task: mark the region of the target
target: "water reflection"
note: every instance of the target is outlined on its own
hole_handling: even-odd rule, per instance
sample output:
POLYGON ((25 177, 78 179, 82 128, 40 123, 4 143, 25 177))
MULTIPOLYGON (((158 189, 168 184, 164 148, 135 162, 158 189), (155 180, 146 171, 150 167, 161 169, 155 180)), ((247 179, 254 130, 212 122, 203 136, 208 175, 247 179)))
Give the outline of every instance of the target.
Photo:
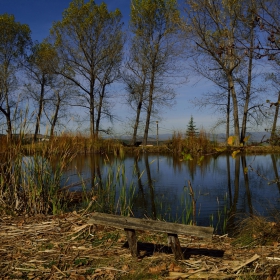
POLYGON ((278 171, 277 166, 277 155, 273 154, 271 154, 272 165, 275 177, 275 180, 278 187, 279 193, 280 191, 280 184, 278 171))
MULTIPOLYGON (((278 173, 279 155, 239 155, 233 158, 229 154, 216 157, 207 156, 199 166, 196 161, 183 161, 178 158, 167 155, 157 155, 144 154, 135 156, 128 156, 123 160, 110 156, 102 157, 98 155, 80 155, 73 161, 71 169, 65 174, 65 178, 69 177, 67 184, 73 184, 78 182, 82 179, 86 180, 86 189, 96 188, 96 182, 99 181, 98 188, 104 188, 103 184, 110 169, 123 165, 125 169, 126 184, 134 183, 135 191, 133 199, 133 212, 135 216, 142 217, 146 216, 154 219, 158 218, 181 222, 186 219, 187 209, 190 205, 189 192, 184 188, 189 180, 194 188, 196 202, 197 224, 207 226, 211 225, 218 226, 221 231, 229 230, 235 226, 236 218, 242 214, 250 215, 257 213, 266 216, 270 216, 272 210, 279 210, 279 198, 280 186, 278 173), (227 229, 225 222, 227 220, 227 229)), ((71 190, 78 190, 80 186, 75 186, 71 190)), ((116 198, 119 192, 116 188, 116 198)))

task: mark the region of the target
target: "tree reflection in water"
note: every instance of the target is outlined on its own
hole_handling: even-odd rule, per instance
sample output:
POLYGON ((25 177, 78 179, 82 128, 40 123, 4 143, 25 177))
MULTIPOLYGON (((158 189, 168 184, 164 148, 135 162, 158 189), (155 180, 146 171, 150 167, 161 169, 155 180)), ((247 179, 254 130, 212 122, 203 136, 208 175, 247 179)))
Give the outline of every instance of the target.
POLYGON ((85 186, 89 189, 95 186, 97 178, 99 182, 99 188, 103 188, 108 174, 108 161, 113 168, 122 163, 125 167, 125 175, 128 181, 133 180, 136 188, 133 199, 133 215, 140 217, 146 216, 153 219, 157 218, 181 222, 184 208, 182 204, 183 199, 188 193, 184 192, 184 185, 190 180, 194 189, 197 201, 196 220, 198 225, 208 226, 213 222, 213 225, 220 223, 219 219, 227 219, 227 230, 233 228, 240 215, 250 215, 257 214, 269 216, 273 209, 280 210, 279 200, 280 186, 277 166, 279 166, 279 155, 238 155, 234 158, 230 155, 221 155, 217 157, 208 156, 198 165, 195 159, 191 161, 184 161, 170 155, 155 155, 146 153, 135 156, 126 155, 124 160, 116 158, 112 155, 105 158, 95 155, 80 155, 72 162, 72 168, 66 175, 73 181, 78 181, 78 172, 85 179, 92 178, 91 182, 85 186), (275 182, 269 185, 267 180, 275 182), (215 217, 211 223, 210 216, 215 217))

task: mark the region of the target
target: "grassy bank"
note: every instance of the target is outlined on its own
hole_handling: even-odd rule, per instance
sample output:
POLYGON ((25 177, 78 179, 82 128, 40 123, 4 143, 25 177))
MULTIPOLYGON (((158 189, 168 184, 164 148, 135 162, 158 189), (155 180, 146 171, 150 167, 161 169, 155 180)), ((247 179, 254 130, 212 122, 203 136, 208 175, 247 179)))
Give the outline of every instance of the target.
POLYGON ((36 141, 36 143, 32 142, 32 138, 27 138, 23 135, 14 139, 12 144, 7 142, 7 138, 4 136, 0 137, 0 153, 6 152, 9 148, 9 147, 18 145, 23 153, 32 153, 44 149, 49 146, 55 147, 56 151, 63 152, 66 146, 71 147, 72 150, 78 153, 89 154, 95 153, 104 154, 112 154, 121 156, 125 153, 133 154, 142 152, 161 153, 171 153, 175 155, 190 154, 194 156, 225 152, 230 152, 235 149, 239 149, 243 152, 252 153, 263 153, 280 152, 280 146, 267 143, 247 143, 242 147, 233 147, 217 141, 214 137, 202 131, 195 135, 188 137, 179 132, 174 132, 171 138, 167 140, 158 142, 154 141, 150 142, 145 146, 134 146, 130 145, 129 141, 125 141, 121 139, 112 139, 99 137, 95 139, 79 134, 75 134, 65 133, 60 136, 55 136, 51 139, 47 138, 40 138, 46 141, 36 141))

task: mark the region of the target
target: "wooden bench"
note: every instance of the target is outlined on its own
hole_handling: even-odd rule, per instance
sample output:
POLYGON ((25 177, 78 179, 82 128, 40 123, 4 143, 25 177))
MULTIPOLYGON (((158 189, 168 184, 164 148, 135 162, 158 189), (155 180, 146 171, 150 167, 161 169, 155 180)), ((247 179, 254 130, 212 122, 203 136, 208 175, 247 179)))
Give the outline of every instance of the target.
POLYGON ((120 216, 95 212, 91 214, 91 218, 88 220, 88 224, 98 224, 118 228, 122 228, 125 230, 130 250, 133 257, 139 257, 139 251, 137 247, 136 230, 148 231, 164 233, 167 233, 168 237, 168 243, 171 247, 173 253, 176 260, 184 259, 184 255, 182 251, 178 237, 178 234, 185 235, 195 236, 208 239, 211 239, 213 234, 213 227, 208 227, 196 226, 180 224, 154 220, 134 218, 130 217, 120 216))

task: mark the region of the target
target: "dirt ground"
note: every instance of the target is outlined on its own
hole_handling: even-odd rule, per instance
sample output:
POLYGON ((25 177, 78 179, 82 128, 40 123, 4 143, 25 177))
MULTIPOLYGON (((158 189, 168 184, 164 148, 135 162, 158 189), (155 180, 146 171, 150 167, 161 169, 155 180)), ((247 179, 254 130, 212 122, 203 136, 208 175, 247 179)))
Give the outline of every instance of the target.
POLYGON ((280 279, 280 244, 276 241, 267 246, 242 247, 233 245, 234 240, 226 236, 214 236, 211 242, 187 236, 178 236, 186 257, 184 261, 175 261, 172 253, 167 243, 167 238, 165 234, 159 234, 144 232, 137 232, 138 244, 141 253, 141 257, 137 259, 131 257, 124 230, 91 225, 87 223, 91 214, 83 215, 74 212, 68 214, 56 216, 14 217, 4 216, 0 217, 0 279, 74 279, 78 280, 91 279, 221 279, 280 279))

